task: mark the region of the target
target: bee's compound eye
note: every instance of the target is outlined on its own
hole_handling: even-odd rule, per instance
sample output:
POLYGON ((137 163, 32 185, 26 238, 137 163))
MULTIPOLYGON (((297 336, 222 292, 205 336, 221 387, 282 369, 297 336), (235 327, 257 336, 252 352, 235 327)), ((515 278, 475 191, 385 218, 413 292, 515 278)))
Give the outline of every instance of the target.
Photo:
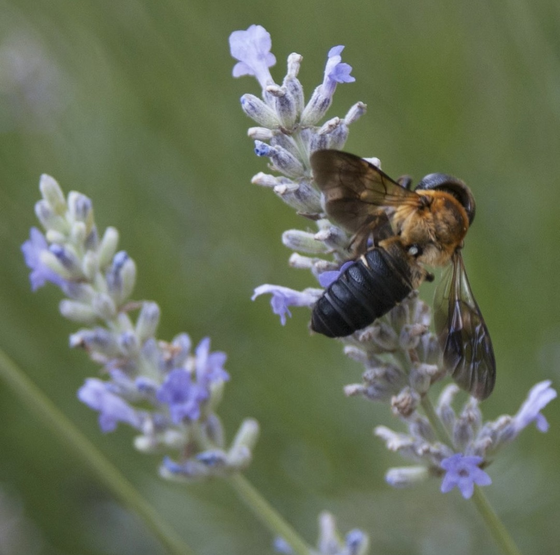
POLYGON ((408 249, 408 253, 412 256, 416 258, 422 254, 422 250, 420 246, 417 244, 412 244, 408 249))

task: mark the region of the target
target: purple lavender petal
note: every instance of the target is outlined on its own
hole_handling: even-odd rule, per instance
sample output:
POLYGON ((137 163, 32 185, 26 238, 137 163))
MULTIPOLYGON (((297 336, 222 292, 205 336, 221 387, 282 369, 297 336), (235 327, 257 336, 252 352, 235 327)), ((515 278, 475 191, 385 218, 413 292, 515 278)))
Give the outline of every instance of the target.
POLYGON ((347 83, 354 82, 355 78, 350 75, 352 68, 349 64, 343 63, 342 64, 340 55, 344 48, 344 46, 341 45, 331 48, 328 54, 328 58, 324 74, 324 78, 322 86, 323 95, 328 98, 332 98, 336 88, 337 83, 347 83))
POLYGON ((278 286, 269 284, 265 284, 255 288, 252 300, 263 294, 272 294, 271 305, 274 313, 280 316, 281 324, 285 326, 286 320, 286 314, 291 317, 291 313, 288 306, 312 306, 317 300, 317 296, 304 292, 299 292, 286 287, 278 286))
POLYGON ((136 428, 140 428, 141 424, 141 419, 137 411, 129 405, 121 398, 108 390, 107 383, 97 379, 91 378, 86 380, 85 384, 78 390, 78 399, 93 409, 99 411, 99 424, 102 432, 106 433, 114 430, 119 422, 124 422, 136 428))
POLYGON ((197 420, 200 416, 200 405, 209 398, 209 394, 208 389, 193 382, 190 373, 184 369, 175 369, 168 374, 163 384, 159 389, 156 396, 158 401, 168 405, 172 421, 176 424, 181 423, 185 417, 191 420, 197 420))
POLYGON ((317 279, 322 287, 326 288, 339 278, 339 277, 350 265, 354 263, 353 261, 347 261, 341 266, 339 270, 327 271, 320 274, 317 279))
POLYGON ((243 30, 232 32, 229 38, 231 56, 240 61, 234 66, 233 73, 233 77, 239 77, 245 75, 254 75, 257 79, 263 89, 269 84, 274 82, 268 69, 276 63, 276 57, 270 52, 271 46, 271 38, 269 33, 260 25, 251 25, 247 30, 243 30))
POLYGON ((210 353, 210 338, 206 337, 200 341, 195 351, 196 361, 196 371, 197 381, 200 385, 204 385, 219 381, 225 381, 229 380, 229 374, 224 370, 223 366, 227 358, 226 354, 222 352, 218 352, 210 353))
POLYGON ((512 423, 514 431, 516 435, 523 429, 531 423, 535 422, 538 430, 542 432, 546 432, 549 426, 545 418, 540 412, 550 401, 557 397, 557 392, 552 388, 550 380, 546 380, 536 384, 530 391, 526 400, 513 418, 512 423))
POLYGON ((485 486, 491 484, 491 479, 488 474, 478 467, 483 460, 480 456, 463 456, 460 452, 442 460, 440 467, 446 471, 441 486, 441 492, 446 493, 457 487, 465 499, 469 498, 474 494, 474 485, 485 486))
POLYGON ((33 292, 44 285, 48 280, 61 288, 66 284, 66 280, 41 262, 40 255, 42 251, 48 251, 48 244, 45 237, 37 228, 33 227, 30 231, 30 239, 24 242, 21 248, 27 266, 32 270, 29 276, 33 292))

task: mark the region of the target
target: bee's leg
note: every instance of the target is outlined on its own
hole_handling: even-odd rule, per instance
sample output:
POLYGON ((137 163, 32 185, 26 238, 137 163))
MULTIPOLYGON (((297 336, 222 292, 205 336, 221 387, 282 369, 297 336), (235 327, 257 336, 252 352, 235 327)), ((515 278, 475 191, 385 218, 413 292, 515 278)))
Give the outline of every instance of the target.
POLYGON ((409 190, 411 189, 412 182, 412 178, 407 175, 405 175, 398 178, 397 181, 401 186, 409 190))

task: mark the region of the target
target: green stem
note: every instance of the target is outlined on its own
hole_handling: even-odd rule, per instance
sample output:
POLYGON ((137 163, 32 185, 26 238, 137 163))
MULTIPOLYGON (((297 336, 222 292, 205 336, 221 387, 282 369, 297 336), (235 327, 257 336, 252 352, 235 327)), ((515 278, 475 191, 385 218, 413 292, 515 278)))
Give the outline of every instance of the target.
POLYGON ((261 523, 269 529, 274 536, 279 536, 285 540, 292 548, 296 555, 310 555, 312 548, 305 543, 298 534, 275 510, 261 495, 242 474, 236 474, 228 480, 240 498, 253 513, 261 523))
POLYGON ((0 375, 5 380, 22 402, 26 404, 30 410, 34 411, 39 420, 48 426, 54 434, 58 437, 68 450, 72 450, 96 478, 106 486, 121 503, 142 518, 148 527, 167 549, 170 554, 177 555, 194 555, 194 551, 188 546, 145 500, 127 479, 120 472, 41 391, 7 355, 0 348, 0 375))
MULTIPOLYGON (((496 542, 505 555, 522 555, 518 549, 503 523, 495 512, 482 490, 476 485, 472 499, 485 524, 496 542)), ((452 439, 435 411, 429 398, 425 396, 421 403, 427 418, 434 429, 440 441, 453 448, 453 444, 452 439)))
POLYGON ((473 496, 473 501, 495 540, 505 555, 521 555, 521 554, 504 525, 490 504, 482 490, 476 485, 473 496))

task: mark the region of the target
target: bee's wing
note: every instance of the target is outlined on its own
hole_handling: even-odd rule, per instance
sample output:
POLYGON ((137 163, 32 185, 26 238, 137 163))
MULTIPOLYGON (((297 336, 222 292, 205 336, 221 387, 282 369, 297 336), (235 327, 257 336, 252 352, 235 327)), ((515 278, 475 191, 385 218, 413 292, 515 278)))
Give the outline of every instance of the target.
POLYGON ((420 198, 418 194, 401 186, 379 169, 358 156, 335 150, 321 150, 313 153, 310 160, 315 181, 323 194, 325 203, 324 207, 327 214, 346 229, 352 232, 358 232, 365 226, 376 226, 375 219, 384 220, 380 208, 408 204, 417 206, 420 198))
POLYGON ((472 294, 460 252, 458 250, 453 256, 451 264, 436 291, 434 305, 434 318, 436 331, 443 354, 444 364, 458 385, 480 400, 487 398, 494 388, 496 373, 495 359, 491 339, 480 310, 472 294))

